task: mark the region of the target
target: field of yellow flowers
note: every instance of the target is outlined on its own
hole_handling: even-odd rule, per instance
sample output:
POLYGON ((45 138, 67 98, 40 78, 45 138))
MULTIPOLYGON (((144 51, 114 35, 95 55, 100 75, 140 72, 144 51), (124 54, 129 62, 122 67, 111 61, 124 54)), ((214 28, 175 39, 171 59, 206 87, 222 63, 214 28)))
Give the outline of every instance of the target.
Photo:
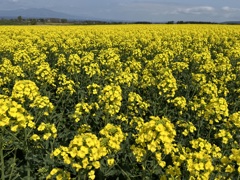
POLYGON ((37 179, 77 180, 96 179, 102 180, 109 179, 179 180, 184 179, 240 179, 240 26, 210 25, 108 25, 104 26, 0 26, 0 156, 1 180, 24 179, 28 180, 37 179))

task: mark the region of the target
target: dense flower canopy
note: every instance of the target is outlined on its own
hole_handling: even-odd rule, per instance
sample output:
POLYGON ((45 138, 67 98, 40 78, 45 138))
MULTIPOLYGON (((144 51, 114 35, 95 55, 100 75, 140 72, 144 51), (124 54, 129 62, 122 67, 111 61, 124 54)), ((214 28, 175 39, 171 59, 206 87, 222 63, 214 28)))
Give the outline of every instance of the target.
POLYGON ((214 179, 237 178, 240 171, 240 129, 240 30, 238 26, 213 25, 111 25, 107 26, 76 26, 0 27, 0 152, 9 154, 1 159, 1 167, 2 179, 12 175, 11 171, 20 176, 31 176, 37 179, 63 179, 107 177, 123 177, 128 180, 140 177, 154 179, 214 179), (3 167, 17 161, 16 166, 11 166, 10 171, 3 167), (24 156, 19 156, 20 151, 24 156))

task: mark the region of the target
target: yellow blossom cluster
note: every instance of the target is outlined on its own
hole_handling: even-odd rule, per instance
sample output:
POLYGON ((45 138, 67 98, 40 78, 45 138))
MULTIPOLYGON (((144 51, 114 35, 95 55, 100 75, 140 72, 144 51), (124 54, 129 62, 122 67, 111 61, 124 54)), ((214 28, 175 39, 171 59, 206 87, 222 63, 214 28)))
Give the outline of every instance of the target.
POLYGON ((19 129, 28 127, 27 126, 31 128, 35 128, 35 126, 36 122, 34 122, 34 118, 25 108, 24 104, 27 100, 28 104, 28 108, 29 107, 33 108, 36 107, 40 109, 44 109, 43 114, 45 115, 49 115, 49 114, 53 109, 54 108, 52 104, 46 96, 41 96, 39 92, 39 90, 35 83, 29 80, 18 80, 14 85, 11 96, 10 97, 8 96, 0 95, 1 99, 1 114, 2 118, 1 123, 0 121, 1 126, 10 126, 12 131, 15 132, 19 129))
POLYGON ((184 153, 184 160, 186 163, 187 169, 190 174, 190 180, 191 178, 202 179, 209 179, 211 174, 218 167, 214 167, 213 163, 214 159, 221 158, 222 156, 221 149, 215 145, 211 145, 210 143, 205 140, 201 138, 200 138, 190 141, 190 143, 192 147, 192 150, 191 150, 187 148, 186 149, 184 153))
POLYGON ((128 107, 127 105, 129 112, 129 114, 133 116, 138 114, 143 115, 145 115, 147 110, 150 105, 149 103, 143 101, 141 96, 138 94, 134 92, 130 92, 128 95, 128 107))
POLYGON ((44 62, 42 62, 37 68, 36 72, 35 73, 37 77, 37 80, 41 81, 43 84, 47 83, 51 85, 55 86, 55 82, 56 70, 52 70, 49 64, 50 63, 44 62))
POLYGON ((177 84, 176 80, 173 75, 172 71, 168 66, 168 58, 170 57, 166 56, 156 55, 156 57, 152 60, 147 62, 146 68, 144 68, 142 77, 142 81, 141 85, 144 89, 146 87, 155 85, 158 89, 159 91, 159 95, 166 96, 167 98, 172 97, 174 97, 175 93, 177 89, 177 84))
POLYGON ((92 106, 87 103, 83 102, 81 103, 76 104, 75 109, 75 111, 73 115, 72 116, 75 120, 75 122, 81 121, 79 120, 85 115, 89 114, 91 109, 92 109, 92 106))
POLYGON ((50 173, 46 178, 47 180, 55 178, 57 180, 63 180, 63 179, 67 180, 71 180, 70 173, 70 172, 64 170, 59 168, 55 168, 53 169, 52 169, 50 173))
POLYGON ((41 53, 37 47, 31 46, 31 44, 30 42, 27 48, 25 43, 24 46, 26 47, 21 47, 21 44, 19 44, 19 40, 18 42, 15 42, 17 47, 19 47, 19 50, 14 51, 13 58, 13 62, 20 65, 22 70, 25 71, 29 71, 33 73, 35 72, 36 68, 40 63, 45 61, 46 57, 46 55, 45 53, 41 53))
POLYGON ((101 91, 100 95, 98 96, 99 100, 99 105, 104 107, 103 108, 105 113, 110 115, 111 116, 112 116, 119 112, 121 106, 122 96, 122 90, 120 86, 116 85, 106 85, 101 91))
POLYGON ((84 65, 83 68, 85 72, 90 78, 96 75, 96 76, 100 76, 101 75, 100 64, 95 61, 94 58, 94 54, 90 52, 91 53, 87 53, 83 58, 84 65))
MULTIPOLYGON (((240 157, 239 159, 240 154, 240 150, 238 149, 232 149, 232 151, 231 149, 232 153, 229 157, 229 158, 231 161, 235 161, 235 162, 237 165, 237 172, 240 173, 240 157)), ((231 168, 229 169, 233 169, 230 171, 235 171, 235 167, 234 169, 233 167, 229 165, 231 168)), ((227 168, 226 169, 227 171, 227 168)))
POLYGON ((138 74, 133 72, 132 74, 130 67, 126 67, 126 69, 124 71, 120 72, 118 76, 116 76, 115 80, 117 84, 122 84, 120 85, 126 84, 129 88, 132 84, 137 85, 138 81, 138 74))
POLYGON ((106 147, 102 145, 101 141, 102 140, 97 138, 97 136, 91 133, 81 133, 79 134, 74 136, 73 140, 70 143, 68 147, 62 146, 61 146, 57 148, 52 152, 52 156, 57 157, 64 160, 63 161, 64 163, 69 165, 77 171, 77 172, 83 170, 88 169, 89 171, 89 177, 90 179, 94 179, 95 177, 94 173, 94 169, 99 169, 100 167, 100 159, 105 156, 107 155, 107 149, 106 147))
POLYGON ((20 129, 23 129, 27 127, 34 128, 35 128, 35 126, 34 117, 25 110, 22 106, 22 105, 13 100, 9 97, 8 96, 0 95, 0 116, 1 118, 0 123, 0 127, 10 127, 10 128, 12 132, 16 132, 20 129))
POLYGON ((112 124, 108 123, 99 133, 103 136, 100 140, 103 146, 107 147, 108 152, 116 152, 120 150, 121 148, 121 143, 126 139, 126 135, 122 132, 122 130, 120 126, 116 126, 112 124))
POLYGON ((1 74, 0 83, 0 87, 4 86, 2 85, 7 85, 7 84, 12 82, 10 81, 15 81, 20 77, 24 77, 24 75, 23 71, 19 65, 16 65, 16 66, 12 64, 12 63, 9 59, 5 58, 3 58, 2 61, 2 63, 0 63, 0 70, 1 74))
POLYGON ((17 81, 14 86, 12 92, 12 98, 15 99, 19 100, 22 104, 23 103, 27 100, 34 101, 36 97, 40 95, 39 90, 39 89, 35 83, 35 82, 28 80, 19 80, 21 81, 17 81))
POLYGON ((168 101, 168 102, 172 103, 178 110, 179 108, 179 113, 182 114, 184 110, 187 110, 187 106, 186 108, 187 104, 186 100, 182 95, 181 97, 177 97, 171 100, 170 98, 168 101))
POLYGON ((99 93, 99 90, 100 86, 98 84, 94 83, 87 86, 87 87, 89 95, 95 95, 99 93))
POLYGON ((182 131, 182 133, 185 137, 186 136, 190 133, 193 133, 197 130, 193 123, 189 121, 188 121, 181 120, 177 121, 176 125, 183 128, 185 129, 182 131))
POLYGON ((67 71, 70 73, 80 73, 81 67, 80 69, 81 65, 81 61, 82 61, 78 54, 71 54, 67 60, 68 63, 66 63, 67 67, 67 71))
POLYGON ((50 111, 51 112, 52 112, 54 108, 53 104, 52 104, 47 96, 41 96, 39 90, 39 89, 33 81, 27 80, 19 80, 21 81, 17 81, 14 86, 12 92, 12 98, 17 100, 23 103, 27 101, 29 102, 29 107, 33 108, 36 107, 44 110, 44 115, 48 116, 50 111))
POLYGON ((227 144, 230 138, 231 140, 232 138, 232 137, 231 133, 227 131, 224 129, 220 129, 218 133, 215 134, 215 138, 222 138, 222 142, 223 144, 227 144))
POLYGON ((134 134, 135 138, 136 145, 132 145, 131 148, 138 162, 142 162, 145 160, 144 156, 146 155, 147 151, 154 153, 157 159, 158 164, 162 167, 166 166, 166 162, 163 161, 161 157, 169 154, 175 149, 174 146, 174 137, 176 136, 176 132, 174 128, 174 125, 165 117, 161 117, 163 118, 151 116, 150 121, 145 123, 139 128, 138 132, 135 136, 134 134))
POLYGON ((109 48, 108 49, 100 51, 100 53, 98 57, 98 59, 101 71, 101 75, 106 78, 113 78, 115 73, 116 74, 118 74, 118 73, 122 68, 122 64, 120 60, 120 58, 117 52, 118 50, 119 49, 109 48), (113 77, 107 75, 107 73, 112 73, 112 75, 113 77), (114 71, 114 74, 113 73, 114 71))
POLYGON ((75 91, 74 87, 75 85, 74 81, 68 78, 67 77, 65 74, 59 74, 58 76, 58 80, 59 86, 57 88, 56 94, 60 95, 61 94, 64 92, 70 93, 71 95, 76 92, 75 91))
POLYGON ((233 123, 237 128, 240 128, 240 120, 239 122, 240 116, 240 111, 239 111, 237 112, 236 112, 229 116, 229 121, 233 123))
MULTIPOLYGON (((38 131, 39 132, 44 132, 42 136, 42 137, 42 139, 47 140, 52 136, 54 138, 58 137, 57 136, 57 130, 55 125, 54 124, 46 123, 42 122, 38 127, 37 129, 38 131)), ((34 134, 29 138, 35 141, 40 140, 41 138, 39 135, 41 134, 40 133, 36 134, 34 134)))

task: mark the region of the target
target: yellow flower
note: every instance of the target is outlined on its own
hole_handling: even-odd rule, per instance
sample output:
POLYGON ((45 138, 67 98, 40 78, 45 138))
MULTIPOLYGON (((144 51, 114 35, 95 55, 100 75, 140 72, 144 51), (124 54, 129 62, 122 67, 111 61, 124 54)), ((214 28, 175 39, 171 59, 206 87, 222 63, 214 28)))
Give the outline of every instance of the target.
POLYGON ((51 126, 51 130, 53 134, 57 133, 57 130, 54 124, 51 126))
POLYGON ((31 121, 28 122, 28 127, 33 128, 35 128, 35 122, 31 121))
POLYGON ((10 116, 16 118, 17 116, 18 109, 14 107, 10 108, 8 112, 10 116))
MULTIPOLYGON (((5 117, 1 119, 0 123, 0 127, 6 126, 9 125, 10 121, 10 118, 6 117, 5 117)), ((1 117, 1 116, 0 115, 0 117, 1 117)))
POLYGON ((18 125, 15 125, 11 127, 11 131, 16 132, 17 132, 18 128, 18 125))
POLYGON ((56 180, 63 180, 63 178, 62 174, 58 174, 56 177, 56 180))
POLYGON ((225 172, 227 172, 231 173, 235 171, 235 168, 233 166, 229 165, 227 165, 226 169, 225 167, 225 172))
POLYGON ((45 140, 47 140, 51 137, 51 133, 45 133, 43 136, 44 141, 45 140))
POLYGON ((158 145, 156 141, 151 141, 147 146, 148 150, 149 150, 154 153, 156 151, 157 147, 157 145, 158 145))
POLYGON ((181 133, 185 136, 187 136, 189 133, 187 129, 186 129, 181 133))
POLYGON ((77 147, 73 147, 70 151, 69 153, 73 159, 77 154, 78 150, 77 151, 77 147))
POLYGON ((160 166, 163 168, 166 166, 166 162, 162 160, 162 156, 161 153, 155 153, 156 158, 159 165, 160 166))
POLYGON ((59 168, 55 168, 51 170, 50 175, 52 176, 56 174, 60 169, 59 168))
POLYGON ((87 138, 86 141, 87 146, 90 147, 94 146, 94 142, 91 138, 87 138))
POLYGON ((205 168, 207 171, 211 171, 210 172, 214 170, 214 166, 212 165, 211 161, 209 161, 205 164, 205 168))
POLYGON ((58 156, 61 152, 62 151, 58 148, 56 148, 53 152, 52 154, 55 156, 58 156))
POLYGON ((95 178, 95 174, 94 170, 91 170, 88 174, 89 179, 94 180, 95 178))
POLYGON ((194 168, 198 171, 204 170, 204 165, 201 161, 200 163, 196 163, 194 164, 194 168))
POLYGON ((78 172, 82 167, 80 164, 76 163, 72 163, 72 168, 73 166, 76 170, 78 172))
POLYGON ((93 165, 95 169, 99 169, 100 167, 101 166, 99 161, 95 161, 91 163, 93 164, 91 165, 93 165))
POLYGON ((110 158, 106 160, 108 161, 107 162, 109 166, 113 166, 115 161, 114 158, 110 158))
POLYGON ((66 164, 70 164, 71 163, 71 159, 66 153, 63 157, 64 163, 66 164))
POLYGON ((35 141, 40 140, 40 137, 36 134, 34 134, 29 138, 35 141))
POLYGON ((46 124, 42 122, 39 126, 38 129, 38 131, 42 131, 46 128, 46 124))
POLYGON ((80 150, 77 152, 77 156, 81 158, 84 158, 88 153, 88 148, 84 146, 81 146, 80 150))
POLYGON ((228 164, 230 162, 228 158, 229 157, 224 156, 221 158, 221 162, 224 164, 228 164))
POLYGON ((89 164, 88 158, 86 156, 82 161, 82 165, 85 170, 89 164))

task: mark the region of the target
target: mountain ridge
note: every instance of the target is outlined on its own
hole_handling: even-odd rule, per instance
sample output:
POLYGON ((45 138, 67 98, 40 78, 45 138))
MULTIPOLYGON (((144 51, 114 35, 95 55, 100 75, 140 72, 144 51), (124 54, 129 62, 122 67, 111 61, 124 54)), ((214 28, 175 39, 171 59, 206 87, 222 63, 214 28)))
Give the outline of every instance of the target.
POLYGON ((81 20, 86 20, 90 19, 87 17, 83 17, 71 15, 66 13, 58 12, 53 10, 42 8, 31 8, 27 9, 23 9, 7 10, 0 10, 0 18, 6 18, 8 19, 13 18, 17 18, 18 16, 22 16, 22 18, 54 18, 71 19, 76 20, 83 19, 81 20))

